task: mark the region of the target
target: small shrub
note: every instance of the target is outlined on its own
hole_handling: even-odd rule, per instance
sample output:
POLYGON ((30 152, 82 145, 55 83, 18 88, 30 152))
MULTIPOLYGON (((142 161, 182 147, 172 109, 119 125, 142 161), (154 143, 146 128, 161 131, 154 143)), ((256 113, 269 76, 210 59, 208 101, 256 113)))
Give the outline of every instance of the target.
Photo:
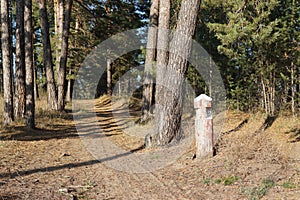
POLYGON ((271 188, 275 186, 275 182, 273 180, 267 179, 263 179, 262 181, 263 187, 267 188, 271 188))
POLYGON ((216 184, 220 184, 222 181, 222 179, 216 179, 215 182, 216 184))
POLYGON ((225 186, 231 185, 232 184, 238 180, 240 178, 237 176, 227 176, 229 177, 225 177, 221 179, 219 178, 214 181, 214 183, 219 184, 223 183, 225 186))
POLYGON ((248 198, 248 200, 259 200, 259 199, 267 194, 268 189, 265 188, 260 186, 256 186, 252 188, 247 188, 242 190, 242 193, 246 194, 248 198))
POLYGON ((266 195, 270 188, 274 187, 275 186, 275 182, 273 180, 267 179, 263 179, 262 181, 262 185, 260 186, 256 186, 252 188, 250 188, 242 189, 242 193, 246 194, 247 195, 249 200, 258 200, 264 196, 266 195))
POLYGON ((234 176, 230 176, 225 178, 224 179, 224 184, 225 186, 230 185, 237 181, 239 178, 240 177, 234 176))
POLYGON ((204 178, 203 181, 204 184, 209 185, 211 183, 211 179, 209 178, 204 178))
POLYGON ((282 185, 283 188, 292 189, 296 188, 296 184, 293 183, 288 181, 289 182, 284 182, 282 185))

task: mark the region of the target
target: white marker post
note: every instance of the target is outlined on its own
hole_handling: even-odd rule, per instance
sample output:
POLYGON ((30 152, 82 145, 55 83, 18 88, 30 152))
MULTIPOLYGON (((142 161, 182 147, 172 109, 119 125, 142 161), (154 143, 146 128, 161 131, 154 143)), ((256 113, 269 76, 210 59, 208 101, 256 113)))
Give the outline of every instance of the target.
POLYGON ((213 130, 212 109, 212 98, 204 94, 201 94, 201 95, 194 99, 194 107, 196 110, 195 128, 196 144, 196 156, 197 158, 201 158, 212 157, 213 155, 213 130))

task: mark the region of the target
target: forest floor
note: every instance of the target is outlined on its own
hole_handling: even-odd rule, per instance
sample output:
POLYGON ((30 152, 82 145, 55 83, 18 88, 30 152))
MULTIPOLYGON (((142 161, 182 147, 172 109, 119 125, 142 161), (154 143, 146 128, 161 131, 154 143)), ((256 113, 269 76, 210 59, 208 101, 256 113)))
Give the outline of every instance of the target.
MULTIPOLYGON (((101 199, 194 199, 198 200, 205 199, 289 199, 300 199, 300 117, 292 117, 282 114, 276 118, 267 118, 262 114, 250 114, 231 111, 227 112, 217 153, 214 157, 203 159, 194 159, 194 149, 190 148, 177 160, 170 165, 156 171, 145 173, 132 173, 121 171, 108 167, 105 160, 99 160, 94 158, 84 145, 82 139, 78 136, 73 118, 72 113, 50 113, 39 109, 37 116, 37 129, 31 130, 24 127, 22 122, 16 122, 12 127, 0 129, 0 200, 5 199, 101 199)), ((103 97, 97 100, 97 119, 100 127, 110 140, 125 148, 134 149, 142 145, 143 140, 133 139, 122 133, 124 127, 120 128, 112 114, 112 106, 109 100, 103 97)), ((131 105, 131 117, 135 117, 135 105, 131 105)), ((119 112, 125 107, 120 103, 119 112)), ((87 132, 94 129, 90 128, 87 132)))

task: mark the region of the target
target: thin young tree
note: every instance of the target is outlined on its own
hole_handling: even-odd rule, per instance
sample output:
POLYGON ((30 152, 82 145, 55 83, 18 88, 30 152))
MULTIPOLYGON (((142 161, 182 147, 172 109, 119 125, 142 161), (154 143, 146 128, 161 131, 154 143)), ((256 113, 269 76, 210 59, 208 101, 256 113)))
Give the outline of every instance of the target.
POLYGON ((58 110, 62 111, 65 107, 65 94, 66 86, 65 82, 66 78, 66 69, 68 53, 69 32, 70 28, 71 14, 73 0, 67 0, 66 3, 64 18, 62 37, 61 50, 59 68, 57 76, 57 78, 58 100, 58 110))
POLYGON ((32 0, 25 0, 24 18, 24 22, 25 50, 25 58, 26 80, 26 107, 25 111, 26 121, 26 125, 31 128, 35 128, 35 108, 34 89, 34 85, 33 54, 33 36, 32 15, 32 0))
POLYGON ((25 81, 25 59, 24 38, 24 0, 19 0, 17 1, 16 2, 16 31, 15 35, 16 41, 16 47, 15 68, 15 89, 14 108, 14 113, 16 118, 23 118, 25 113, 25 81))
POLYGON ((107 74, 107 95, 111 96, 113 91, 112 90, 112 63, 110 58, 107 58, 106 62, 107 70, 106 68, 107 74))
POLYGON ((149 119, 151 112, 151 107, 153 103, 154 81, 154 73, 153 75, 154 69, 154 63, 156 59, 156 54, 157 36, 157 32, 159 9, 159 0, 152 0, 151 2, 150 13, 150 22, 148 32, 148 38, 146 54, 145 63, 144 75, 143 88, 142 107, 142 111, 141 122, 147 121, 149 119))
POLYGON ((1 40, 2 56, 3 76, 4 98, 4 125, 8 125, 11 124, 14 118, 13 111, 13 98, 12 81, 12 77, 11 68, 12 70, 11 61, 11 53, 10 48, 11 50, 10 44, 11 46, 10 39, 10 28, 9 9, 9 5, 8 0, 1 0, 1 40))
POLYGON ((47 10, 46 4, 46 0, 38 0, 40 14, 39 19, 40 17, 40 23, 42 35, 42 39, 44 56, 44 64, 46 72, 47 86, 47 94, 48 108, 51 110, 57 110, 58 108, 57 102, 56 87, 54 79, 53 63, 52 58, 52 54, 50 41, 49 30, 49 24, 47 10))
MULTIPOLYGON (((112 64, 111 60, 108 55, 106 59, 107 73, 107 93, 110 97, 111 96, 113 92, 112 85, 112 64)), ((107 2, 105 8, 107 16, 107 27, 108 37, 112 36, 111 35, 111 4, 111 0, 107 0, 107 2)))
MULTIPOLYGON (((33 62, 34 78, 34 98, 35 100, 39 99, 39 88, 37 79, 38 77, 37 70, 38 72, 37 67, 37 58, 38 56, 35 48, 33 45, 33 62)), ((33 34, 32 38, 33 42, 31 43, 36 44, 37 42, 36 34, 34 31, 33 34)), ((34 24, 33 22, 33 26, 34 28, 34 24)))
POLYGON ((159 104, 160 108, 156 111, 158 116, 157 120, 157 131, 153 137, 153 146, 163 146, 171 143, 176 142, 182 138, 181 122, 182 114, 182 94, 184 78, 187 68, 187 60, 191 52, 192 38, 194 34, 198 14, 200 6, 200 0, 182 0, 181 6, 176 26, 176 31, 171 41, 170 46, 169 58, 167 68, 169 73, 164 73, 164 88, 156 95, 160 95, 160 101, 155 104, 159 104))

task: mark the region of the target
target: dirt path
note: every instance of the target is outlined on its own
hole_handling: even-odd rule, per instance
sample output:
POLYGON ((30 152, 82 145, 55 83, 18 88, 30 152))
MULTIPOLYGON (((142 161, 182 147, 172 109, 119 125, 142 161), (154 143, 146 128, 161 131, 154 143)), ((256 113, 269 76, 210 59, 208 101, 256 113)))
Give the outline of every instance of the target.
MULTIPOLYGON (((276 147, 270 134, 266 132, 265 136, 255 136, 248 130, 254 131, 264 119, 249 119, 248 123, 240 129, 223 136, 218 153, 215 157, 204 160, 192 159, 193 155, 192 151, 186 153, 176 162, 169 166, 151 173, 130 173, 116 170, 107 166, 107 160, 95 159, 87 149, 78 135, 70 116, 53 116, 50 120, 54 120, 47 126, 43 125, 40 129, 32 131, 23 127, 1 130, 0 145, 0 199, 147 199, 267 199, 300 199, 300 168, 298 158, 285 156, 285 152, 276 147), (53 122, 56 125, 50 126, 53 122)), ((130 148, 137 148, 143 143, 139 139, 127 141, 128 137, 121 132, 117 125, 127 125, 120 121, 116 122, 112 116, 111 110, 103 104, 98 109, 98 122, 111 141, 122 141, 120 145, 130 148)), ((229 115, 230 119, 224 126, 224 132, 231 130, 238 126, 248 115, 234 113, 229 115)), ((87 136, 98 128, 87 124, 86 129, 87 136)), ((282 124, 279 119, 280 124, 274 123, 274 129, 269 128, 268 132, 274 132, 282 124)), ((297 130, 297 122, 293 122, 287 130, 297 130)), ((299 146, 299 142, 293 142, 294 147, 286 143, 292 149, 299 146)), ((290 136, 278 133, 283 141, 290 136)), ((131 117, 135 117, 135 113, 131 113, 131 117)))

